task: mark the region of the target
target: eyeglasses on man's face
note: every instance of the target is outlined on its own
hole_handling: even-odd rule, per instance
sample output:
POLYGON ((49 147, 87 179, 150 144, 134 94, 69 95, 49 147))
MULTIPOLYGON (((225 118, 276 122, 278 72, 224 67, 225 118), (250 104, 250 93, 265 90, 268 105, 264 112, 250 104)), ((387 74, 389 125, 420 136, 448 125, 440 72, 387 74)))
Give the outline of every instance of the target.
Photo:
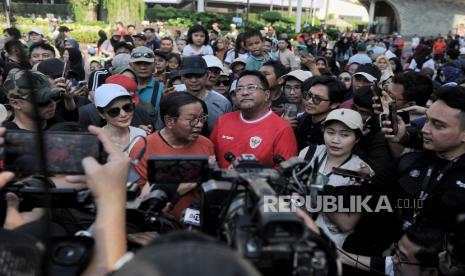
POLYGON ((208 115, 207 114, 203 114, 198 117, 195 118, 185 119, 188 123, 190 127, 193 127, 197 126, 198 123, 201 123, 202 125, 206 123, 208 119, 208 115))
POLYGON ((312 94, 309 90, 308 92, 304 93, 303 98, 308 101, 310 98, 315 105, 319 105, 322 101, 330 101, 330 99, 325 99, 317 95, 312 94))
POLYGON ((407 260, 405 260, 405 258, 403 254, 402 255, 398 245, 397 241, 394 246, 394 254, 397 258, 397 263, 400 265, 409 265, 418 266, 422 266, 422 264, 418 263, 411 262, 407 260))
POLYGON ((258 85, 248 85, 246 86, 237 86, 235 91, 237 95, 238 94, 241 94, 247 92, 245 91, 253 93, 259 90, 264 88, 258 85))

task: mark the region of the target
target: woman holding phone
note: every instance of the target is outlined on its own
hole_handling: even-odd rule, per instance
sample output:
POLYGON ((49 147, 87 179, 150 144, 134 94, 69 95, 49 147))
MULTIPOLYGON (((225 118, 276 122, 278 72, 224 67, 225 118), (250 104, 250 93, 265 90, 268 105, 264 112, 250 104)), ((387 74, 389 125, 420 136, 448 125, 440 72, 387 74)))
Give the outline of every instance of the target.
MULTIPOLYGON (((324 145, 320 145, 315 147, 306 147, 300 152, 299 157, 309 160, 311 164, 318 164, 318 184, 334 186, 333 187, 353 185, 356 183, 350 177, 338 175, 333 172, 333 168, 338 168, 366 173, 370 175, 374 174, 373 170, 353 152, 356 145, 362 135, 363 123, 361 115, 356 111, 349 109, 337 109, 330 112, 324 122, 324 145)), ((329 213, 320 213, 316 222, 331 239, 335 242, 337 246, 341 247, 347 237, 354 229, 361 217, 361 213, 352 213, 333 212, 329 213)))
POLYGON ((115 145, 124 153, 128 156, 130 151, 138 139, 138 137, 146 137, 146 132, 142 129, 130 126, 134 115, 135 106, 133 98, 123 86, 116 84, 103 84, 95 90, 94 103, 97 108, 100 117, 106 121, 106 123, 103 127, 104 131, 115 145))

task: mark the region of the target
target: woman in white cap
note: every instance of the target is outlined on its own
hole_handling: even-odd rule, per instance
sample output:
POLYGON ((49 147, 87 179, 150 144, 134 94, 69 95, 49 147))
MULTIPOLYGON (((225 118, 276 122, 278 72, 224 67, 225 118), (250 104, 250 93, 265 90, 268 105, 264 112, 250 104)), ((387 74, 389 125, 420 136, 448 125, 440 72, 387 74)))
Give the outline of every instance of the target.
POLYGON ((102 127, 114 144, 127 155, 129 155, 129 153, 138 138, 146 136, 146 132, 142 129, 131 126, 130 125, 134 115, 135 105, 132 97, 125 88, 117 84, 103 84, 95 90, 94 103, 101 117, 106 121, 106 125, 102 127))
MULTIPOLYGON (((356 111, 349 109, 337 109, 330 112, 324 122, 324 140, 325 144, 314 147, 306 147, 300 152, 299 157, 310 160, 311 164, 318 164, 318 176, 317 180, 318 184, 334 186, 346 186, 357 184, 350 177, 346 177, 333 173, 333 168, 338 168, 374 174, 373 170, 363 161, 357 155, 353 154, 353 150, 362 135, 363 123, 361 115, 356 111)), ((361 213, 352 213, 333 212, 329 213, 320 213, 316 222, 335 243, 340 248, 349 234, 351 233, 361 217, 361 213)))

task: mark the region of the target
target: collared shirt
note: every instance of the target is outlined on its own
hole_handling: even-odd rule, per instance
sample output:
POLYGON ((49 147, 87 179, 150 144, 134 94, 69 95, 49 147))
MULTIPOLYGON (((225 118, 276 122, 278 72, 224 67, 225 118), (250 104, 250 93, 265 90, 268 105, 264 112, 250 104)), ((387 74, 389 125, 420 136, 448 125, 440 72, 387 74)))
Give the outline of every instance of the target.
POLYGON ((264 63, 270 60, 276 60, 277 58, 277 56, 275 54, 271 53, 266 53, 267 57, 263 57, 263 56, 256 57, 250 54, 247 58, 246 61, 246 65, 245 69, 248 70, 258 70, 262 67, 264 63))
MULTIPOLYGON (((149 112, 155 112, 158 110, 158 106, 152 106, 152 98, 154 87, 157 81, 153 78, 151 78, 150 83, 149 81, 148 85, 141 89, 136 89, 136 93, 141 101, 141 103, 145 109, 149 112)), ((161 82, 159 85, 159 97, 162 95, 160 94, 163 89, 163 85, 161 82)), ((159 105, 159 100, 157 104, 158 105, 159 105)))

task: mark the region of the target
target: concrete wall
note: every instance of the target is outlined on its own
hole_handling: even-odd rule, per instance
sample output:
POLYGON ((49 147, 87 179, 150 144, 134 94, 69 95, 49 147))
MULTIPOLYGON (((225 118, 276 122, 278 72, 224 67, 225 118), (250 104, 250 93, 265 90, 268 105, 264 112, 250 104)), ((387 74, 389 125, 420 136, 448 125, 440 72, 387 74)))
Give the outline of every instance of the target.
POLYGON ((410 36, 416 34, 422 36, 437 35, 438 33, 445 34, 451 29, 454 33, 459 24, 465 25, 465 0, 383 0, 392 6, 399 20, 400 33, 403 35, 410 36))

